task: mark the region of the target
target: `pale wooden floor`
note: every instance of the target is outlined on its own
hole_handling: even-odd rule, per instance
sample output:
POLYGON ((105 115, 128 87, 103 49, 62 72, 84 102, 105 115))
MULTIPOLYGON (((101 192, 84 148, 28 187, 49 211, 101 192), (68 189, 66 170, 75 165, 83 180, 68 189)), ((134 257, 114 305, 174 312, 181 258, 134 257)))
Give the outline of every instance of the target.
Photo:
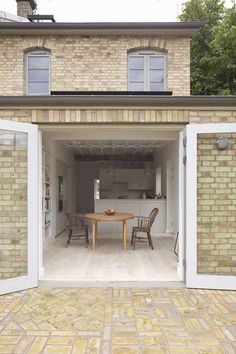
POLYGON ((98 239, 97 250, 93 253, 91 245, 91 239, 89 247, 86 247, 84 240, 76 240, 72 241, 68 248, 66 245, 67 234, 65 232, 54 240, 47 248, 44 253, 44 265, 45 273, 42 280, 70 280, 93 281, 178 281, 177 272, 177 258, 173 251, 174 244, 174 240, 172 236, 164 235, 157 235, 153 237, 154 250, 151 250, 147 243, 137 243, 135 251, 130 248, 130 241, 128 238, 128 245, 126 253, 122 250, 122 244, 121 235, 116 234, 110 235, 98 235, 98 239))

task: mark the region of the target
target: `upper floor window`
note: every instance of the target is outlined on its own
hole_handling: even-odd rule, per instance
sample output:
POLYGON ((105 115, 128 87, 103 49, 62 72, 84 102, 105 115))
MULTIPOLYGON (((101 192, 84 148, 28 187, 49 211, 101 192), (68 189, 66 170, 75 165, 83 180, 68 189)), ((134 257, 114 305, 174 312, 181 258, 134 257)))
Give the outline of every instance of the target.
POLYGON ((45 51, 32 51, 27 54, 27 95, 50 95, 50 54, 45 51))
POLYGON ((155 51, 147 50, 142 50, 144 51, 139 51, 129 54, 128 59, 128 89, 131 91, 165 91, 165 55, 159 53, 155 51))

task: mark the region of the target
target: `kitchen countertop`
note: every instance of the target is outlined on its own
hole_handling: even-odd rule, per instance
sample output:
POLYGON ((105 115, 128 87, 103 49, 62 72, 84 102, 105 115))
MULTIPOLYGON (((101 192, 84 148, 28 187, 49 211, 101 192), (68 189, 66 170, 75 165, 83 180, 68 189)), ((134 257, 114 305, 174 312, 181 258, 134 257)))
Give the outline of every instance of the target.
MULTIPOLYGON (((158 208, 159 210, 158 216, 153 225, 152 229, 154 233, 164 233, 166 230, 166 199, 100 199, 94 201, 94 208, 95 212, 102 212, 109 208, 116 210, 117 213, 131 213, 134 215, 139 215, 148 216, 153 208, 158 208)), ((117 226, 113 225, 115 223, 100 223, 99 227, 100 232, 109 233, 119 232, 120 225, 118 224, 117 226)), ((136 219, 131 219, 127 224, 127 232, 131 235, 133 225, 135 227, 137 223, 136 219)))
POLYGON ((134 202, 135 201, 152 202, 164 202, 167 200, 165 199, 141 199, 143 198, 137 199, 130 199, 126 198, 128 199, 123 198, 119 199, 120 198, 103 198, 101 199, 95 199, 95 201, 130 201, 134 202))

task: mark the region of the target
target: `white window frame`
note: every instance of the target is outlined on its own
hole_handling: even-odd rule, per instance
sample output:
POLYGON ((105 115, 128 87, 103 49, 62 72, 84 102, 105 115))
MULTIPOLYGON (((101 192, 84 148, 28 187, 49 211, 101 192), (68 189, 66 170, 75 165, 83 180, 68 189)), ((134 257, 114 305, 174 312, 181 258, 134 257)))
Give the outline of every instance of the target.
POLYGON ((138 50, 140 51, 130 52, 128 55, 128 65, 127 63, 128 71, 128 90, 131 91, 130 87, 129 68, 129 58, 134 57, 143 57, 144 59, 144 91, 152 91, 148 88, 150 88, 149 73, 149 58, 152 57, 160 57, 164 59, 164 68, 163 66, 164 75, 163 90, 158 90, 160 91, 164 91, 166 90, 167 82, 167 77, 166 66, 167 68, 166 61, 166 54, 159 51, 149 50, 138 50))
POLYGON ((32 50, 26 54, 26 94, 32 96, 37 96, 37 95, 41 96, 46 95, 50 95, 51 91, 51 53, 45 50, 32 50), (49 75, 48 82, 48 92, 46 93, 41 94, 35 93, 29 93, 29 74, 28 76, 29 70, 28 66, 29 58, 30 57, 34 57, 36 56, 40 56, 47 57, 49 58, 49 62, 48 75, 49 75))

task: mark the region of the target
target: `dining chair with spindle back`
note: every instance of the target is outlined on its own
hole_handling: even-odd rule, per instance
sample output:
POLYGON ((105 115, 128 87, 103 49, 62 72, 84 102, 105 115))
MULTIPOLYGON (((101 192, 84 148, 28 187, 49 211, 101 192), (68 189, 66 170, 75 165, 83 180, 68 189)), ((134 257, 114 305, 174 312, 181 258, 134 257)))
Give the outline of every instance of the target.
POLYGON ((133 248, 135 251, 135 247, 136 241, 148 241, 151 248, 154 249, 151 236, 151 228, 159 211, 159 209, 158 208, 154 208, 151 212, 149 216, 147 217, 138 216, 137 219, 137 226, 132 227, 131 247, 133 244, 133 248), (140 234, 144 234, 142 233, 146 233, 147 237, 141 236, 138 235, 140 234))
POLYGON ((78 240, 82 238, 84 238, 86 241, 87 246, 89 243, 88 226, 84 221, 84 214, 71 213, 67 213, 68 229, 68 235, 67 246, 69 246, 71 239, 75 239, 78 240))

